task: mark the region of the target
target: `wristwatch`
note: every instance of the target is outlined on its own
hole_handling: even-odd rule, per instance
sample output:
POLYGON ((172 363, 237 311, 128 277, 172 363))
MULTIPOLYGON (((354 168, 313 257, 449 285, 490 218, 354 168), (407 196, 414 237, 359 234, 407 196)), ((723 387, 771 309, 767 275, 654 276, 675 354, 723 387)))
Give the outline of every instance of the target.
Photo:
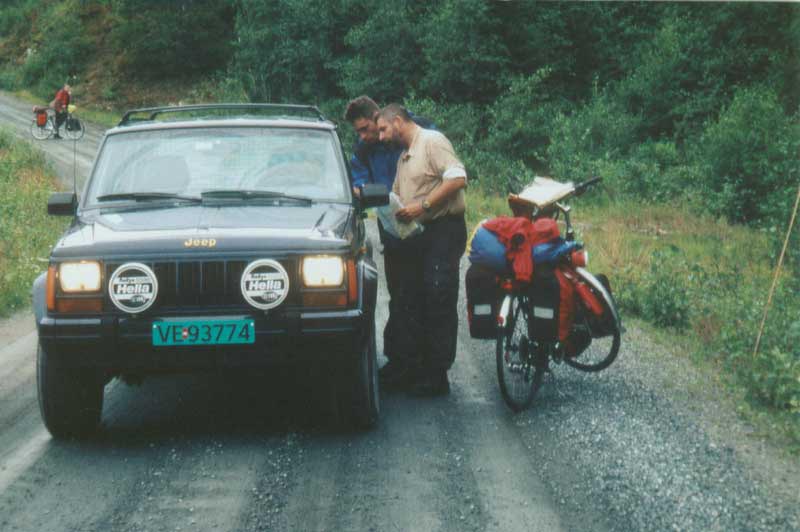
POLYGON ((431 206, 430 202, 426 199, 424 199, 421 205, 423 209, 425 212, 429 212, 431 208, 431 206))

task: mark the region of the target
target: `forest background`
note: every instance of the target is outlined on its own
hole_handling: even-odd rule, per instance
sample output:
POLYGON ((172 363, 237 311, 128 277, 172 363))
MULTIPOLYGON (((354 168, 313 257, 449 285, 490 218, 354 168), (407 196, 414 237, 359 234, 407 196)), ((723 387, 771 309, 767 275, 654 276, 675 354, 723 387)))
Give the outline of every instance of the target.
MULTIPOLYGON (((178 102, 219 101, 314 103, 338 123, 347 147, 355 138, 340 118, 347 100, 364 92, 382 103, 397 101, 433 121, 450 137, 469 170, 471 221, 506 212, 503 196, 540 174, 575 181, 594 175, 604 176, 602 191, 580 205, 581 234, 596 258, 592 269, 609 271, 623 311, 675 339, 682 337, 687 354, 743 393, 743 410, 767 418, 771 428, 800 446, 800 230, 791 240, 758 357, 752 351, 800 179, 800 3, 548 3, 471 0, 396 1, 342 0, 4 0, 0 13, 0 87, 45 103, 64 82, 72 83, 78 104, 111 122, 125 108, 178 102)), ((9 296, 6 306, 24 305, 25 293, 9 296)), ((22 285, 30 273, 19 273, 22 285)))

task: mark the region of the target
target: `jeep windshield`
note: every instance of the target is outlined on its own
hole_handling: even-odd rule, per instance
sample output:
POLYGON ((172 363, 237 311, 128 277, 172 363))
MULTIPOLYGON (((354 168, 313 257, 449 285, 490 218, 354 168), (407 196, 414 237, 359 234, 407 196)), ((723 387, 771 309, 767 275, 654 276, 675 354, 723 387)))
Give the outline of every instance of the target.
POLYGON ((229 200, 239 199, 244 203, 253 197, 270 198, 277 201, 301 198, 306 201, 349 202, 348 182, 345 169, 332 132, 309 129, 276 127, 250 127, 187 128, 133 131, 109 135, 101 150, 88 188, 85 207, 106 207, 114 203, 147 205, 154 202, 184 200, 212 196, 222 196, 229 200), (240 195, 236 191, 248 191, 240 195))

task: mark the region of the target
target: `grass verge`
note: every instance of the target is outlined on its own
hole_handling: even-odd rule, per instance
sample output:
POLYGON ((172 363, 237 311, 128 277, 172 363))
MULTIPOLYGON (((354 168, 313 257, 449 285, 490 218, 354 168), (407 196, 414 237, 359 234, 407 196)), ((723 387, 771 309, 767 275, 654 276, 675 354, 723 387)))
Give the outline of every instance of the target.
POLYGON ((0 128, 0 197, 4 199, 0 203, 0 316, 6 316, 29 306, 31 283, 40 272, 46 270, 50 248, 68 223, 62 218, 49 217, 45 211, 50 191, 57 190, 55 179, 42 154, 30 144, 14 137, 12 133, 0 128))

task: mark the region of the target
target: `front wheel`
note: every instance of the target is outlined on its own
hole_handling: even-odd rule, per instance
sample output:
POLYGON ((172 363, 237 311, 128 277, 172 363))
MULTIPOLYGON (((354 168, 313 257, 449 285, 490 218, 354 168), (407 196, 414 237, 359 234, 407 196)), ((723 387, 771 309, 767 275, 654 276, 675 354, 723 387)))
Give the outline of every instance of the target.
POLYGON ((46 121, 44 126, 39 126, 34 118, 30 129, 32 136, 38 140, 44 140, 52 136, 54 132, 53 128, 53 124, 51 120, 46 121))
POLYGON ((366 338, 356 360, 349 364, 340 375, 337 392, 338 414, 340 424, 347 428, 353 428, 363 430, 373 427, 377 422, 380 410, 380 403, 377 364, 377 354, 374 319, 369 326, 366 338))
POLYGON ((504 400, 513 411, 518 412, 529 407, 541 387, 547 364, 547 354, 543 347, 530 339, 528 324, 529 320, 529 311, 526 299, 521 296, 515 295, 509 297, 507 314, 504 327, 498 327, 496 342, 496 358, 499 386, 504 400))
POLYGON ((588 342, 588 346, 575 356, 566 358, 565 362, 569 365, 582 371, 593 372, 601 371, 611 365, 617 357, 621 341, 621 332, 619 316, 613 299, 609 292, 598 279, 586 271, 582 269, 579 273, 592 293, 600 303, 603 311, 601 316, 596 316, 585 309, 579 312, 573 329, 573 337, 583 337, 588 342))
POLYGON ((66 137, 72 140, 78 140, 82 138, 85 133, 85 129, 83 124, 79 119, 70 117, 66 120, 64 129, 66 137))
POLYGON ((37 376, 38 396, 41 416, 46 427, 54 438, 84 438, 95 431, 100 421, 103 403, 104 381, 99 373, 93 369, 85 368, 59 367, 51 354, 39 344, 37 355, 37 376))

